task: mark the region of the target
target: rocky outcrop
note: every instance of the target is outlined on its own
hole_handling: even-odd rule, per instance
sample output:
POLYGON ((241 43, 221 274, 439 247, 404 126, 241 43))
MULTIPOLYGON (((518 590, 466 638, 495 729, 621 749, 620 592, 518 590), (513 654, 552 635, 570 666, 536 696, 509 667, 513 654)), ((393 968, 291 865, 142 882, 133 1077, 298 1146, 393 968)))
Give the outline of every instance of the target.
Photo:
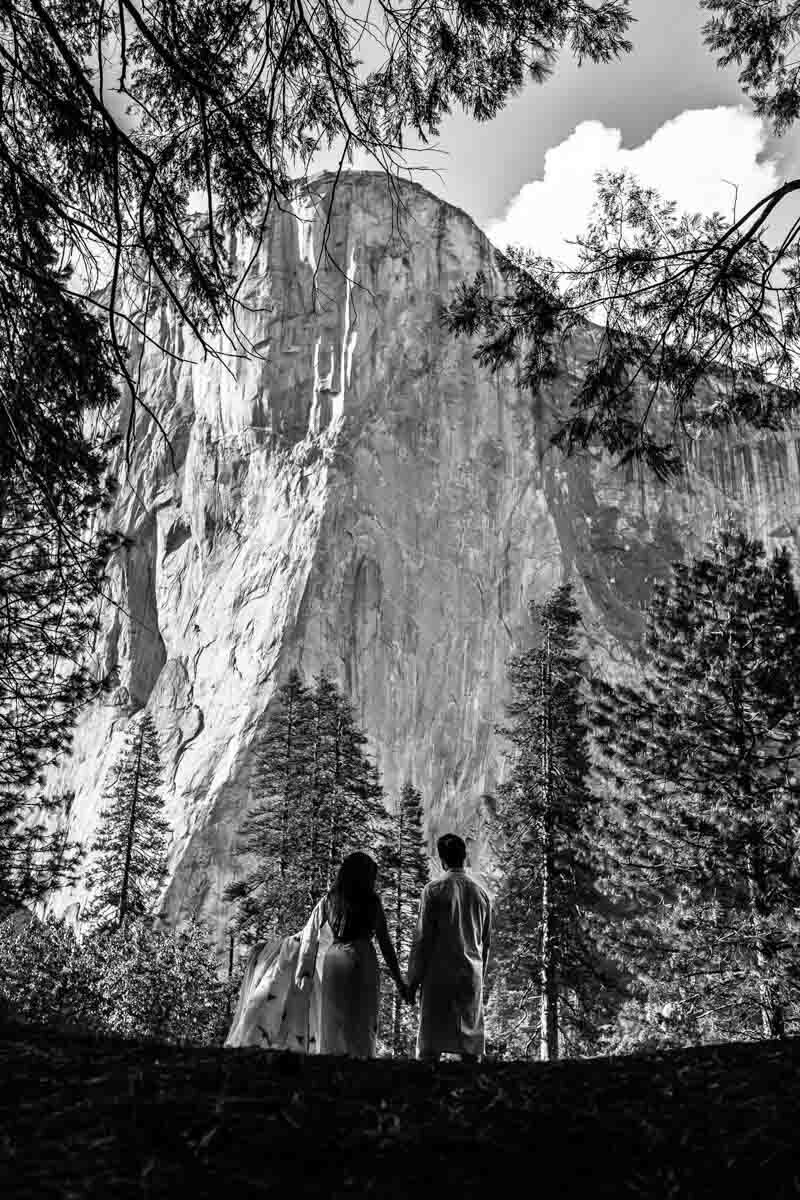
MULTIPOLYGON (((75 788, 72 831, 88 841, 95 825, 103 780, 132 714, 147 705, 163 738, 168 813, 174 833, 166 904, 176 919, 201 911, 221 930, 228 916, 220 894, 230 875, 236 828, 252 799, 249 782, 251 747, 279 683, 293 664, 310 675, 326 667, 352 695, 391 796, 408 776, 424 791, 430 839, 447 826, 469 835, 479 863, 490 795, 503 769, 494 725, 502 717, 505 660, 526 637, 526 605, 568 575, 578 586, 590 654, 622 671, 630 662, 647 597, 671 560, 698 546, 717 514, 732 509, 766 540, 797 538, 799 454, 793 434, 723 437, 696 450, 685 482, 670 488, 618 471, 601 455, 566 460, 548 445, 548 409, 579 379, 586 346, 572 345, 554 393, 534 399, 476 366, 469 343, 452 339, 440 325, 440 310, 459 282, 481 269, 496 280, 491 246, 469 218, 415 185, 391 192, 380 174, 319 179, 306 206, 273 216, 259 244, 243 237, 230 247, 240 265, 253 260, 238 317, 249 355, 220 343, 218 357, 206 356, 162 298, 152 296, 139 314, 152 340, 134 339, 131 350, 146 402, 163 427, 139 412, 131 462, 113 518, 129 540, 115 561, 97 654, 101 668, 115 671, 117 690, 82 718, 72 755, 50 783, 75 788)), ((80 890, 60 897, 61 906, 80 899, 80 890)))

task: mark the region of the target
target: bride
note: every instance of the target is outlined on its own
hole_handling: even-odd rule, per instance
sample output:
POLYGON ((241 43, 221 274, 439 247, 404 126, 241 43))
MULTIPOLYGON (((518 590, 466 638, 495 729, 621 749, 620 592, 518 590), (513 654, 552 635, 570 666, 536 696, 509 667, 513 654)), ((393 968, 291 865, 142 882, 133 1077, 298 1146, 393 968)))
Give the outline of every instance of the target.
POLYGON ((404 1001, 409 996, 388 931, 384 910, 376 890, 377 865, 369 855, 357 851, 344 858, 333 886, 315 907, 302 933, 256 947, 249 958, 226 1046, 260 1045, 266 1048, 357 1057, 375 1057, 380 987, 379 964, 372 939, 376 938, 387 967, 404 1001))

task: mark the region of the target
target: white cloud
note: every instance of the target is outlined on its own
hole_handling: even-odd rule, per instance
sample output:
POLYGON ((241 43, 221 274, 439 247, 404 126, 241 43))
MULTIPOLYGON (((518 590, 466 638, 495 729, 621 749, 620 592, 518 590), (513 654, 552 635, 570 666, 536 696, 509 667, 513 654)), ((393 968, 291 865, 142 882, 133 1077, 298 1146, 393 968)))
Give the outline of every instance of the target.
POLYGON ((758 161, 766 146, 766 130, 760 119, 742 107, 718 107, 713 109, 685 111, 661 126, 643 145, 629 149, 623 148, 621 132, 596 121, 582 121, 568 138, 545 153, 544 178, 527 183, 510 203, 504 217, 489 224, 486 233, 497 246, 520 244, 562 263, 574 263, 576 250, 567 243, 585 230, 596 191, 593 176, 600 170, 627 170, 642 183, 656 188, 665 198, 676 202, 680 210, 709 214, 717 211, 729 219, 734 213, 734 199, 739 217, 756 201, 780 182, 775 160, 758 161))

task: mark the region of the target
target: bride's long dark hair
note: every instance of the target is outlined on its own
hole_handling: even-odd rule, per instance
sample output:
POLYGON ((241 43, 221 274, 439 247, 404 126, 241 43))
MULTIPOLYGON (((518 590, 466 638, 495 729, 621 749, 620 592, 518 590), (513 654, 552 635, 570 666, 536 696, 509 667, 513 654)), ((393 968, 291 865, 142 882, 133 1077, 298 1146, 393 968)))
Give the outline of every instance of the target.
POLYGON ((378 866, 369 855, 359 850, 347 856, 340 865, 335 882, 328 892, 326 900, 326 916, 335 938, 344 941, 371 935, 375 929, 378 901, 376 887, 378 866))

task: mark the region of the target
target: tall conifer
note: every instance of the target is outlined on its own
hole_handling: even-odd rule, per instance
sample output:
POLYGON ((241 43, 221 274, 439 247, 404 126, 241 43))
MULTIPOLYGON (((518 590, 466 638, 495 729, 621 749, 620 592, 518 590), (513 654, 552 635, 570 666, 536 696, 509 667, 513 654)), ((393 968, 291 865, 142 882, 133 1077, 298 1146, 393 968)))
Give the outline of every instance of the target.
POLYGON ((302 925, 308 906, 308 880, 310 849, 307 844, 309 792, 311 784, 311 751, 313 700, 298 671, 294 668, 280 689, 263 733, 256 743, 251 785, 257 804, 247 815, 243 824, 239 853, 248 863, 245 874, 226 889, 225 898, 236 903, 239 934, 246 943, 302 925))
MULTIPOLYGON (((423 806, 421 793, 406 780, 387 831, 385 849, 382 858, 383 901, 399 962, 407 962, 417 918, 421 892, 429 878, 429 862, 423 825, 423 806)), ((403 1005, 395 987, 383 988, 384 998, 382 1025, 389 1035, 383 1039, 391 1044, 394 1055, 404 1055, 410 1052, 416 1018, 403 1005)))
POLYGON ((150 914, 165 874, 169 823, 163 818, 162 775, 157 728, 150 713, 146 712, 129 725, 122 752, 110 772, 104 791, 106 806, 102 809, 92 852, 96 862, 86 878, 93 897, 87 916, 100 925, 119 928, 130 918, 150 914))
POLYGON ((595 884, 592 841, 596 801, 587 784, 589 761, 583 693, 583 664, 576 646, 577 611, 569 583, 556 588, 542 605, 529 606, 537 637, 534 646, 510 659, 507 670, 513 694, 506 707, 507 723, 498 730, 513 745, 511 774, 498 790, 499 845, 497 858, 504 877, 497 902, 496 958, 499 970, 515 980, 525 979, 525 993, 538 1009, 540 1058, 554 1059, 575 1043, 585 1046, 594 1009, 610 979, 596 940, 602 901, 595 884))
POLYGON ((781 550, 767 558, 762 544, 727 526, 720 531, 703 555, 673 569, 671 581, 656 592, 647 621, 645 680, 637 688, 595 684, 594 723, 609 785, 616 795, 615 819, 605 828, 611 884, 628 905, 624 952, 637 969, 643 991, 666 996, 671 1022, 709 1037, 784 1036, 789 1020, 797 1021, 798 923, 800 896, 797 849, 800 826, 800 609, 788 552, 781 550))
POLYGON ((311 843, 313 847, 310 882, 310 899, 315 900, 331 885, 341 859, 354 850, 364 850, 379 859, 385 835, 386 810, 378 771, 366 752, 367 736, 357 724, 351 703, 327 675, 323 672, 317 679, 314 694, 315 709, 313 759, 314 779, 312 791, 313 814, 311 843))
POLYGON ((294 669, 278 694, 278 699, 256 748, 253 787, 257 805, 245 819, 238 853, 246 860, 246 874, 226 889, 225 897, 237 905, 236 923, 245 942, 300 928, 313 905, 331 884, 343 856, 359 848, 379 857, 386 815, 378 772, 366 753, 366 735, 357 725, 350 702, 324 672, 310 689, 294 669))

